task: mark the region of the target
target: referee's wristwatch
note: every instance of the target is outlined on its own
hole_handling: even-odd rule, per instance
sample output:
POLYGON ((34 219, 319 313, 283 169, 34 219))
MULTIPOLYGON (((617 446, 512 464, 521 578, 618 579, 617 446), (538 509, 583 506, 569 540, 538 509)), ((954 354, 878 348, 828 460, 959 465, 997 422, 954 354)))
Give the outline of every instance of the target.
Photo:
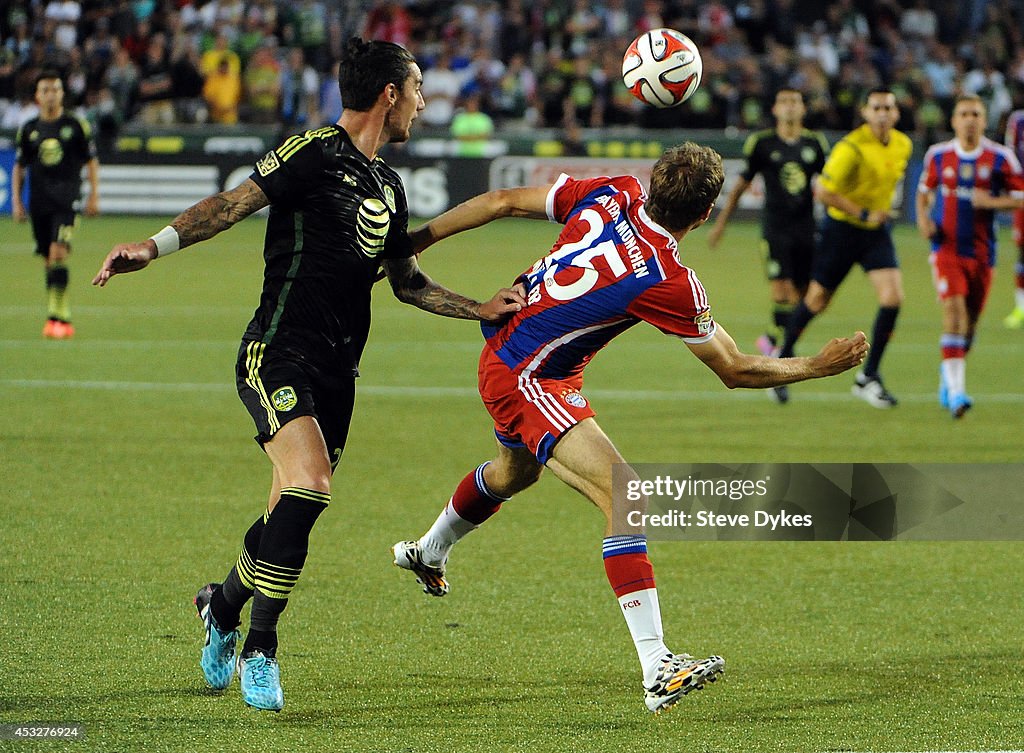
POLYGON ((870 215, 870 210, 867 208, 862 208, 859 214, 860 221, 867 223, 870 215))

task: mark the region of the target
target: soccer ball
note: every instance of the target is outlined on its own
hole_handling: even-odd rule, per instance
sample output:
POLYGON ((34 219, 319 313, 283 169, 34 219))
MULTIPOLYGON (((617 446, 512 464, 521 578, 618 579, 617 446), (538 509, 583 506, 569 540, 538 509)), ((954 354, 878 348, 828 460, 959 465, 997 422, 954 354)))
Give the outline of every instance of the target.
POLYGON ((658 108, 670 108, 682 104, 698 89, 702 75, 702 60, 696 44, 684 34, 670 29, 660 28, 643 33, 631 43, 623 58, 622 73, 623 82, 633 95, 644 102, 658 108))

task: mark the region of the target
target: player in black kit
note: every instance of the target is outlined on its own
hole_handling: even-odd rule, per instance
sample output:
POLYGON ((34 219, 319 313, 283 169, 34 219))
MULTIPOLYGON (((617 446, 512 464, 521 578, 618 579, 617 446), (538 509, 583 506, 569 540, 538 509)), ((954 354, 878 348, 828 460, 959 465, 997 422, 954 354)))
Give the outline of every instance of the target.
POLYGON ((425 105, 419 90, 423 77, 412 55, 396 44, 352 38, 346 46, 338 81, 345 109, 338 123, 293 136, 257 162, 253 174, 239 188, 210 197, 187 209, 148 241, 114 246, 93 282, 103 286, 112 275, 141 269, 156 258, 211 237, 270 204, 264 251, 265 275, 260 304, 243 337, 236 371, 238 391, 257 427, 257 439, 273 464, 273 479, 267 509, 245 533, 241 554, 222 584, 204 585, 195 601, 207 633, 200 663, 209 686, 226 690, 236 670, 235 650, 242 607, 252 597, 250 627, 237 663, 244 702, 253 707, 277 711, 284 705, 276 656, 278 619, 303 568, 312 526, 330 501, 330 478, 343 450, 352 410, 359 360, 369 331, 371 290, 382 267, 397 298, 439 315, 496 322, 526 304, 518 291, 504 289, 483 305, 443 288, 420 271, 407 233, 408 207, 400 177, 376 155, 385 144, 407 141, 412 123, 425 105))
MULTIPOLYGON (((765 201, 762 216, 762 232, 767 274, 771 284, 775 333, 767 333, 758 340, 758 348, 766 355, 771 354, 784 333, 791 313, 804 296, 810 279, 811 263, 815 246, 815 223, 813 211, 813 177, 822 171, 829 145, 820 133, 804 129, 802 125, 805 109, 802 94, 795 89, 783 89, 777 92, 772 111, 777 127, 751 134, 744 146, 746 165, 717 218, 708 238, 709 246, 716 247, 742 195, 750 186, 756 174, 760 173, 764 179, 765 201)), ((781 403, 789 400, 787 387, 771 389, 768 393, 781 403)))
POLYGON ((21 198, 27 170, 30 177, 29 215, 36 244, 35 252, 45 260, 48 301, 48 317, 43 329, 44 338, 70 339, 74 333, 67 296, 69 274, 66 263, 76 222, 76 206, 80 200, 82 167, 86 166, 90 192, 85 208, 86 215, 95 215, 98 211, 99 165, 90 129, 86 122, 63 110, 64 89, 60 76, 54 71, 45 71, 37 77, 35 98, 40 115, 28 121, 19 129, 16 139, 16 161, 12 174, 12 215, 15 221, 24 221, 26 214, 21 198))

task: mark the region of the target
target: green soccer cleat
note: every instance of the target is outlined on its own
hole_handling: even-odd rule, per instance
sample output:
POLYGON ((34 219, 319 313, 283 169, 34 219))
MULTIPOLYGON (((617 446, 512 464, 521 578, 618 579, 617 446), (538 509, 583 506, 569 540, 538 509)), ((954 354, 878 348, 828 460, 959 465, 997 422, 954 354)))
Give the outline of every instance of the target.
POLYGON ((676 655, 668 654, 663 661, 653 684, 645 689, 645 705, 650 712, 659 713, 672 707, 685 695, 694 690, 701 690, 707 682, 715 682, 724 671, 724 659, 719 656, 712 656, 699 661, 687 654, 676 655))
POLYGON ((283 692, 280 681, 280 670, 277 660, 257 650, 240 656, 238 662, 242 696, 244 702, 252 708, 277 712, 282 710, 284 703, 283 692))
POLYGON ((1011 329, 1021 329, 1024 325, 1024 308, 1016 307, 1009 315, 1004 318, 1003 323, 1006 328, 1011 329))
POLYGON ((207 684, 215 690, 225 690, 230 684, 234 675, 236 665, 235 658, 235 649, 241 633, 236 629, 225 631, 221 630, 214 619, 210 607, 210 602, 214 591, 220 584, 210 583, 201 588, 193 601, 205 628, 205 642, 201 655, 200 665, 207 684))

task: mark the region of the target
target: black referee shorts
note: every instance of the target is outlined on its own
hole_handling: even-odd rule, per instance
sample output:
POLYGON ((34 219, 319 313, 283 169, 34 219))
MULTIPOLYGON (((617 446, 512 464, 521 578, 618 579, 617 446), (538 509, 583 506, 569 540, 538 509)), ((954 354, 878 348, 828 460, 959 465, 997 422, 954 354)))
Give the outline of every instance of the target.
POLYGON ((899 267, 891 235, 891 228, 887 225, 872 229, 863 229, 827 216, 822 222, 818 250, 814 261, 812 278, 828 290, 836 290, 855 263, 859 264, 865 272, 880 269, 899 267))
POLYGON ((252 417, 257 430, 255 440, 263 447, 287 422, 303 416, 312 416, 317 422, 323 435, 333 470, 340 460, 346 441, 354 405, 355 389, 355 377, 326 379, 316 368, 268 349, 262 342, 242 342, 236 366, 236 384, 239 396, 252 417))

